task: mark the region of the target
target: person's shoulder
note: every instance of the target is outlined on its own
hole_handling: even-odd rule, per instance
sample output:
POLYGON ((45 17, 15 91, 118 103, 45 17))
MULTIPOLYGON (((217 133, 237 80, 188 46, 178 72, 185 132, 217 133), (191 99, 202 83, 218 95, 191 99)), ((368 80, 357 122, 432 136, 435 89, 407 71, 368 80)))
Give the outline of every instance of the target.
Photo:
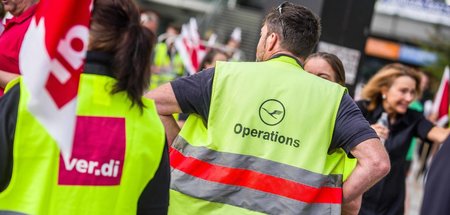
POLYGON ((366 107, 369 106, 370 101, 365 99, 361 99, 363 100, 359 100, 355 102, 356 104, 359 108, 359 109, 363 110, 364 108, 364 110, 368 108, 366 107))
POLYGON ((416 110, 414 110, 410 108, 409 107, 404 115, 405 120, 406 120, 411 123, 422 119, 426 119, 425 118, 422 113, 416 110))
POLYGON ((364 100, 359 100, 355 102, 359 107, 367 107, 369 105, 370 101, 368 100, 362 99, 364 100))
POLYGON ((370 103, 370 101, 368 100, 362 99, 364 100, 359 100, 355 102, 356 105, 360 110, 366 118, 369 113, 368 107, 370 103))
POLYGON ((406 114, 406 115, 411 116, 422 116, 423 114, 421 112, 411 108, 408 108, 406 114))

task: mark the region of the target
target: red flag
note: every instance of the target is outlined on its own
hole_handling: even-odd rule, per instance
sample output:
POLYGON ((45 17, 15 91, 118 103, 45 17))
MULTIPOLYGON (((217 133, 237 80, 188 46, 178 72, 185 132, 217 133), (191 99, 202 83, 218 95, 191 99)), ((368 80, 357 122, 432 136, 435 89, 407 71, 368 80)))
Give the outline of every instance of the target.
POLYGON ((447 122, 448 124, 449 110, 449 80, 450 70, 448 66, 447 66, 445 70, 437 93, 434 100, 432 112, 437 115, 437 125, 442 126, 444 126, 447 122))
POLYGON ((181 58, 186 69, 188 70, 189 74, 194 74, 199 71, 200 64, 206 54, 206 47, 201 44, 201 40, 198 31, 197 23, 195 19, 191 18, 189 23, 182 26, 181 35, 177 38, 175 42, 175 46, 181 58))
POLYGON ((68 158, 71 154, 76 116, 76 99, 80 75, 82 71, 88 45, 90 13, 92 6, 92 0, 41 0, 23 41, 19 57, 19 65, 23 75, 23 80, 30 96, 27 105, 29 110, 55 140, 59 146, 63 157, 68 158))

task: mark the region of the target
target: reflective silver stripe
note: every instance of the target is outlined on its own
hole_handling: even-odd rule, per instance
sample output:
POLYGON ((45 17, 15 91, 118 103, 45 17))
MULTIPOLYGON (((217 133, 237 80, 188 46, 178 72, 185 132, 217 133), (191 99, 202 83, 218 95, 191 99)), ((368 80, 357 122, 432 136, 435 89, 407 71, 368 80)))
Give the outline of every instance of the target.
POLYGON ((239 207, 248 209, 252 211, 256 211, 271 214, 341 214, 341 208, 340 204, 311 204, 300 202, 295 200, 256 190, 237 186, 233 186, 207 181, 188 175, 181 171, 172 168, 172 178, 171 189, 180 192, 189 196, 212 202, 215 202, 232 205, 239 207))
POLYGON ((194 157, 209 163, 228 167, 252 170, 266 174, 286 179, 318 188, 326 186, 327 187, 342 187, 342 175, 323 175, 306 170, 264 159, 253 156, 245 155, 241 155, 230 153, 213 151, 205 147, 199 147, 190 145, 185 139, 180 136, 178 136, 174 142, 173 147, 186 156, 194 157))
POLYGON ((17 212, 12 211, 0 210, 0 215, 26 215, 25 213, 17 212))

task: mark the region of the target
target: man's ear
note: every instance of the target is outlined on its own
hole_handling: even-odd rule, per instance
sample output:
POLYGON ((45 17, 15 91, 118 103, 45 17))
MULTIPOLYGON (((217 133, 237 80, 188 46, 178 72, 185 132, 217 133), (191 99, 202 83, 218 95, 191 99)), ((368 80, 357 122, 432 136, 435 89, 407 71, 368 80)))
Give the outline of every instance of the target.
POLYGON ((279 44, 280 39, 278 35, 276 33, 272 32, 268 37, 267 39, 266 46, 267 47, 266 50, 270 52, 274 51, 279 45, 278 42, 279 44))

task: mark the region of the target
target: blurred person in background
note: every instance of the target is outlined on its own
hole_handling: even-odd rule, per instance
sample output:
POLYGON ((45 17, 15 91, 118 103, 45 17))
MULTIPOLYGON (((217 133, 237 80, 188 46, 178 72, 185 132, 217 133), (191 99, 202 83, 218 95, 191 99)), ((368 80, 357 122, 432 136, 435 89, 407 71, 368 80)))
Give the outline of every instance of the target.
POLYGON ((345 88, 345 71, 342 63, 340 59, 335 55, 330 53, 322 52, 318 52, 310 55, 305 61, 304 67, 306 71, 323 78, 339 84, 345 88))
POLYGON ((172 181, 169 213, 198 214, 251 214, 258 212, 273 214, 326 214, 341 214, 341 205, 353 201, 389 171, 388 157, 376 134, 364 118, 351 98, 343 87, 305 72, 301 65, 317 44, 320 36, 320 23, 317 16, 303 6, 286 2, 271 10, 264 19, 256 53, 257 62, 218 62, 216 66, 194 75, 178 79, 149 92, 146 96, 156 99, 159 114, 163 116, 166 129, 177 123, 172 118, 173 113, 192 113, 171 148, 172 181), (344 149, 347 155, 358 158, 358 164, 344 184, 342 180, 344 166, 339 158, 331 154, 340 148, 344 149))
POLYGON ((178 52, 175 47, 175 41, 180 33, 180 28, 174 24, 170 24, 167 28, 165 33, 160 35, 158 38, 158 42, 155 47, 154 55, 151 67, 151 71, 152 73, 150 89, 154 89, 162 84, 167 83, 179 77, 183 76, 185 71, 183 62, 178 52))
POLYGON ((167 214, 168 202, 168 191, 170 182, 168 153, 163 126, 157 114, 154 102, 142 97, 149 84, 149 59, 156 36, 140 25, 138 7, 130 0, 94 0, 88 50, 84 71, 81 75, 77 100, 77 123, 72 154, 68 162, 63 161, 60 150, 55 141, 28 110, 29 93, 25 82, 20 78, 8 84, 6 93, 0 100, 0 214, 167 214))
POLYGON ((357 104, 366 118, 381 138, 384 139, 384 145, 389 154, 391 165, 391 170, 388 175, 366 192, 364 192, 360 214, 403 214, 405 202, 405 181, 406 155, 413 137, 417 137, 423 140, 442 143, 448 135, 450 130, 437 127, 425 118, 422 113, 407 108, 420 92, 420 77, 418 73, 410 68, 398 63, 389 64, 379 70, 369 81, 363 89, 362 94, 363 100, 357 102, 357 104), (385 112, 387 116, 387 125, 381 125, 379 120, 385 112))
POLYGON ((199 71, 203 71, 203 70, 215 67, 217 61, 227 61, 229 60, 229 56, 224 52, 218 49, 211 49, 205 56, 201 62, 199 71))
POLYGON ((230 36, 226 42, 225 46, 225 50, 228 56, 230 56, 230 60, 233 61, 239 62, 240 61, 245 61, 246 59, 244 53, 240 48, 242 37, 242 32, 241 28, 237 27, 233 30, 233 31, 230 36))
POLYGON ((8 82, 15 78, 20 74, 19 65, 19 54, 22 42, 29 25, 37 7, 38 0, 2 0, 4 11, 11 13, 10 14, 14 16, 10 19, 7 19, 3 31, 0 35, 0 96, 3 95, 3 90, 8 82))
MULTIPOLYGON (((424 94, 428 94, 429 82, 429 78, 427 74, 423 71, 421 70, 417 70, 417 72, 420 76, 420 94, 418 94, 416 98, 409 106, 410 109, 415 110, 422 113, 425 117, 425 118, 430 119, 428 118, 430 111, 431 110, 425 110, 426 106, 427 106, 426 103, 432 103, 432 101, 430 100, 426 100, 426 98, 424 98, 424 94)), ((406 162, 407 162, 405 170, 405 174, 408 174, 413 158, 414 153, 416 152, 417 144, 418 140, 421 145, 419 147, 419 155, 425 145, 428 150, 430 144, 424 145, 421 140, 417 138, 413 138, 406 157, 406 162)), ((427 109, 431 109, 431 104, 429 104, 427 109)), ((434 121, 431 122, 435 123, 434 121)))
POLYGON ((157 35, 158 30, 159 26, 159 17, 155 12, 151 11, 146 11, 141 13, 141 21, 142 25, 148 29, 153 32, 154 35, 157 35))

